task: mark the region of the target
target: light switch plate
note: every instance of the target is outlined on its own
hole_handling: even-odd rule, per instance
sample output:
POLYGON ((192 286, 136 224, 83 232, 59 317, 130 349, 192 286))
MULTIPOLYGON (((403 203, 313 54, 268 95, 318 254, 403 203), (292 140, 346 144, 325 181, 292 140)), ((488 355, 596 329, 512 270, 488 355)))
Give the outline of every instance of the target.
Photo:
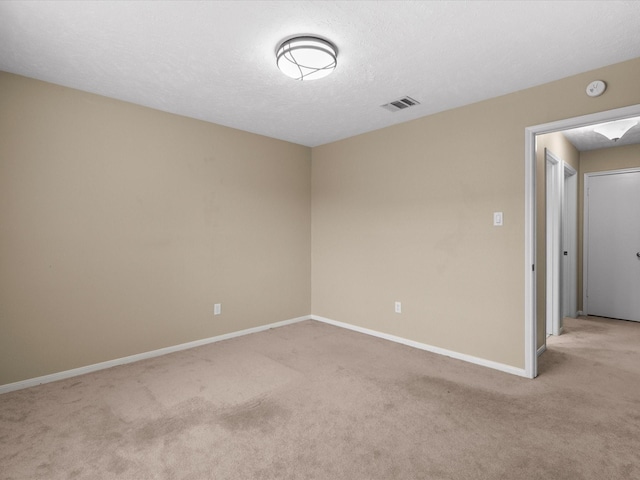
POLYGON ((494 212, 493 215, 493 225, 496 226, 502 226, 503 224, 503 212, 494 212))

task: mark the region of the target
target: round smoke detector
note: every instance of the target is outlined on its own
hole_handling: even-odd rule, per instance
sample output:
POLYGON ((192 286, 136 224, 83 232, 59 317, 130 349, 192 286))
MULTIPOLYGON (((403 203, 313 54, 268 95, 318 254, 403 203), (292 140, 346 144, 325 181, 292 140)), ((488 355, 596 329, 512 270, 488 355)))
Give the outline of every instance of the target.
POLYGON ((606 88, 606 82, 599 80, 597 80, 592 82, 587 86, 586 91, 587 95, 591 97, 597 97, 601 95, 605 92, 606 88))

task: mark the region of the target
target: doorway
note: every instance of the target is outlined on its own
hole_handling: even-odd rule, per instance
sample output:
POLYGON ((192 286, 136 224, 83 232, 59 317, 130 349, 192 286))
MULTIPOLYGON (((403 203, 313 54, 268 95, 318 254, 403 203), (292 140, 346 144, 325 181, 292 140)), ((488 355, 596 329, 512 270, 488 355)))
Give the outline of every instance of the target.
POLYGON ((621 119, 640 115, 640 104, 622 108, 558 121, 525 128, 525 135, 525 261, 524 265, 525 279, 525 375, 531 378, 537 377, 537 318, 536 303, 537 299, 536 284, 536 159, 535 144, 536 135, 549 133, 621 119))

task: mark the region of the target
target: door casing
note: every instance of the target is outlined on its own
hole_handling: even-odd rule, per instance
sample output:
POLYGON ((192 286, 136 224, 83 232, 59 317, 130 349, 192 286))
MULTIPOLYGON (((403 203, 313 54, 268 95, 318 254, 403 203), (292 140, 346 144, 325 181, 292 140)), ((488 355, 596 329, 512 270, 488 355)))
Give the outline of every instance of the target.
MULTIPOLYGON (((577 259, 578 235, 577 228, 578 204, 578 178, 577 171, 567 163, 564 164, 564 196, 562 229, 563 233, 562 248, 564 253, 562 259, 562 287, 563 291, 562 296, 562 310, 560 318, 571 317, 575 318, 577 315, 577 259)), ((562 331, 562 322, 559 329, 562 331)))
POLYGON ((546 335, 561 335, 561 319, 562 277, 561 266, 562 258, 561 254, 562 246, 562 218, 564 190, 564 161, 545 148, 546 180, 546 246, 545 250, 546 264, 546 335))
POLYGON ((576 253, 577 241, 576 237, 577 221, 577 190, 576 186, 577 172, 569 164, 549 150, 545 148, 546 181, 546 335, 557 335, 562 333, 564 316, 575 316, 577 288, 576 282, 577 274, 576 253))

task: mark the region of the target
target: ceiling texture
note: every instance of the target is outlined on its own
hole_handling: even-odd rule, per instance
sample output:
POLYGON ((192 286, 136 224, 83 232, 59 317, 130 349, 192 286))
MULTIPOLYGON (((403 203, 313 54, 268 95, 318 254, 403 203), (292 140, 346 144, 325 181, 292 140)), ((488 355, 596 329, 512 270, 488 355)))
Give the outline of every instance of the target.
POLYGON ((308 146, 316 146, 413 119, 523 89, 640 56, 640 1, 151 1, 0 1, 0 70, 308 146), (338 67, 330 77, 310 82, 299 82, 286 77, 276 68, 275 51, 283 40, 301 34, 314 34, 328 39, 338 47, 338 67), (395 113, 380 106, 406 95, 418 100, 421 104, 395 113))
POLYGON ((591 125, 563 131, 564 136, 574 145, 578 151, 584 151, 628 145, 640 143, 640 117, 632 117, 628 120, 634 120, 638 123, 634 126, 620 138, 616 140, 611 140, 593 130, 596 125, 591 125))

